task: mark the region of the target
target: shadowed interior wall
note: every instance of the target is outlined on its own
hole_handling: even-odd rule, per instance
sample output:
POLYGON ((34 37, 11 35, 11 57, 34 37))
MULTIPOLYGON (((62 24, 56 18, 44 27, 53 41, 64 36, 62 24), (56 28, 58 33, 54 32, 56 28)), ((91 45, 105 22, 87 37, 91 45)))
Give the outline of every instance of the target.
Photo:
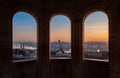
POLYGON ((99 77, 106 78, 120 78, 120 60, 119 62, 120 56, 120 35, 119 37, 120 31, 120 0, 89 0, 91 1, 85 0, 35 0, 1 0, 0 3, 0 55, 0 78, 21 78, 19 77, 28 78, 56 78, 60 77, 67 78, 101 78, 99 77), (109 42, 110 60, 108 64, 101 62, 87 61, 83 62, 83 48, 82 44, 83 40, 82 35, 83 37, 83 20, 85 16, 88 11, 94 11, 92 10, 97 11, 95 10, 100 10, 104 11, 108 15, 109 21, 109 42), (26 62, 18 63, 12 63, 12 16, 17 12, 21 10, 26 11, 27 11, 33 14, 37 18, 38 26, 38 59, 35 61, 26 62), (58 14, 61 13, 68 15, 71 20, 71 41, 72 47, 71 45, 72 51, 72 59, 70 60, 63 59, 61 60, 49 60, 49 22, 51 17, 55 14, 58 14), (89 72, 92 71, 94 72, 89 72))
POLYGON ((107 62, 102 62, 96 61, 86 60, 84 61, 83 70, 83 78, 109 78, 109 63, 107 62))

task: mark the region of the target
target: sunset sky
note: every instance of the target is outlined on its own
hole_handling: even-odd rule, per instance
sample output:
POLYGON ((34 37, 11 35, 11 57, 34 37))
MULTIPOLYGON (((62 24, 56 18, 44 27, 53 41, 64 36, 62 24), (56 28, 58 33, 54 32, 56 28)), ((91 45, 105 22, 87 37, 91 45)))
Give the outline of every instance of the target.
POLYGON ((94 12, 89 15, 88 16, 85 20, 84 25, 84 40, 85 42, 90 41, 102 41, 107 42, 108 40, 108 18, 106 14, 102 12, 94 12))
POLYGON ((30 14, 23 12, 19 12, 15 14, 13 18, 13 41, 37 41, 37 23, 33 16, 30 15, 30 14))
MULTIPOLYGON (((102 12, 95 12, 88 15, 89 16, 85 19, 84 26, 84 39, 85 43, 87 41, 108 41, 108 19, 106 15, 102 12)), ((27 13, 23 12, 19 12, 15 14, 13 18, 13 41, 37 41, 37 24, 35 19, 34 18, 34 17, 27 13)), ((69 18, 65 16, 61 15, 56 15, 58 16, 55 16, 51 19, 50 24, 50 41, 56 41, 60 39, 62 41, 71 41, 71 23, 69 18)))
POLYGON ((58 40, 70 42, 71 40, 71 23, 68 17, 61 15, 56 15, 58 16, 54 16, 50 22, 50 40, 53 41, 58 41, 58 40))

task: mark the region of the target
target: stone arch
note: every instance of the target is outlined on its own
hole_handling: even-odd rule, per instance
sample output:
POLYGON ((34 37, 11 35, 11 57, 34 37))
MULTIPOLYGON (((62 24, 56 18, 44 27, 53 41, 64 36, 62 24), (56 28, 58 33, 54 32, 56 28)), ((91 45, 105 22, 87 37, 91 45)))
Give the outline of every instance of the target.
MULTIPOLYGON (((63 42, 68 46, 70 47, 67 47, 71 49, 72 48, 68 45, 71 44, 71 37, 72 39, 71 34, 71 22, 68 16, 64 15, 61 13, 57 13, 55 14, 54 14, 49 22, 50 22, 50 34, 51 32, 51 21, 52 23, 54 19, 53 18, 55 17, 60 18, 58 17, 62 17, 63 20, 63 16, 65 21, 66 19, 68 24, 69 22, 70 27, 70 31, 68 28, 69 32, 68 38, 69 36, 68 41, 70 43, 63 42), (69 40, 70 38, 70 42, 69 40)), ((62 47, 62 42, 59 41, 61 40, 57 41, 61 43, 61 44, 60 44, 62 48, 60 49, 63 55, 64 53, 65 55, 65 49, 62 47)), ((70 57, 71 59, 71 50, 70 53, 66 56, 64 57, 70 57)), ((50 37, 50 42, 51 40, 51 35, 50 37)), ((62 55, 61 58, 63 57, 62 55)), ((61 29, 61 31, 62 31, 62 30, 61 29)), ((68 32, 67 33, 68 35, 68 32)), ((65 33, 64 32, 64 34, 65 34, 65 33)), ((64 42, 64 39, 63 40, 64 42)), ((58 53, 57 52, 57 54, 58 54, 58 53)), ((57 56, 56 55, 56 57, 57 57, 57 56)))
MULTIPOLYGON (((21 54, 23 59, 26 60, 25 58, 28 58, 30 60, 34 60, 32 59, 36 60, 38 56, 37 54, 38 52, 38 47, 37 49, 38 45, 38 26, 37 21, 34 16, 33 17, 30 13, 23 11, 18 11, 20 12, 16 12, 13 16, 12 21, 12 28, 13 28, 12 30, 13 36, 12 34, 13 39, 12 37, 13 42, 14 44, 14 42, 18 44, 19 46, 20 44, 19 48, 17 48, 17 51, 16 50, 16 49, 13 48, 14 55, 15 54, 16 56, 15 57, 15 59, 19 59, 18 60, 20 59, 16 57, 17 55, 16 54, 15 52, 18 52, 19 51, 18 55, 19 54, 21 54), (19 15, 19 19, 17 15, 17 14, 22 16, 24 17, 22 18, 21 19, 19 15), (14 26, 14 22, 17 18, 17 22, 15 22, 15 27, 13 27, 14 26), (23 19, 24 21, 24 22, 22 21, 23 19), (19 27, 16 26, 18 25, 19 27), (19 37, 21 36, 22 38, 19 37), (24 18, 25 16, 25 20, 24 18), (27 21, 26 19, 27 17, 27 21), (24 23, 26 24, 23 24, 24 23), (18 35, 20 36, 17 36, 18 35)), ((14 58, 13 60, 14 63, 14 58)))
POLYGON ((31 10, 28 9, 24 9, 26 8, 22 9, 24 8, 19 8, 15 9, 12 13, 12 19, 16 13, 20 12, 24 12, 29 14, 36 20, 37 24, 37 27, 39 25, 39 21, 38 12, 36 15, 36 12, 30 9, 31 10))
MULTIPOLYGON (((109 52, 109 18, 108 15, 106 14, 107 13, 101 10, 96 10, 96 9, 92 10, 87 13, 86 16, 84 16, 84 18, 83 18, 83 22, 82 22, 83 28, 82 31, 83 31, 83 34, 85 34, 85 31, 84 30, 85 30, 85 25, 84 25, 87 18, 89 17, 89 15, 91 15, 94 14, 98 12, 98 13, 101 13, 104 14, 105 18, 106 21, 105 22, 107 22, 107 24, 108 26, 107 26, 107 32, 108 34, 106 36, 107 36, 107 43, 108 43, 108 45, 106 44, 108 46, 107 48, 108 48, 108 50, 104 50, 109 52)), ((107 57, 109 62, 109 53, 107 53, 107 57)), ((83 39, 83 41, 86 41, 84 40, 84 35, 82 36, 83 38, 82 39, 83 39)), ((101 57, 101 61, 103 57, 101 57)), ((84 45, 84 48, 85 48, 85 45, 84 45)), ((99 51, 102 52, 102 51, 99 51)), ((103 44, 101 43, 101 44, 103 44)), ((84 44, 85 44, 85 43, 84 44)), ((97 44, 96 44, 97 45, 97 44)), ((99 45, 99 44, 98 44, 99 45)), ((83 53, 84 54, 84 53, 83 53)))
POLYGON ((71 12, 68 11, 64 9, 57 9, 59 10, 52 11, 50 14, 50 21, 54 16, 59 15, 63 15, 69 18, 71 22, 72 25, 73 14, 72 16, 71 12))
MULTIPOLYGON (((110 13, 108 12, 109 11, 102 8, 98 7, 100 8, 96 7, 98 8, 94 7, 95 8, 91 7, 93 8, 89 8, 84 11, 82 15, 82 20, 83 18, 82 23, 82 25, 87 17, 87 15, 88 17, 90 13, 91 14, 95 12, 100 11, 104 13, 104 15, 105 13, 108 18, 108 20, 110 20, 110 13)), ((108 22, 109 22, 110 21, 108 21, 108 22)))

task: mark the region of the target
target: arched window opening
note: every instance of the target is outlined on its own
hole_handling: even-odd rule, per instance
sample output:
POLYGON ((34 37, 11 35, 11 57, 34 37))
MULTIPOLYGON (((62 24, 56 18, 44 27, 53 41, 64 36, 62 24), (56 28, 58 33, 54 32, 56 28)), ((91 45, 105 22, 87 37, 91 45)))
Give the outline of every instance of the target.
POLYGON ((94 12, 88 15, 84 22, 84 59, 92 60, 107 61, 109 60, 109 45, 108 47, 109 41, 109 32, 108 19, 107 15, 103 12, 99 11, 95 12, 94 12))
POLYGON ((67 17, 63 15, 58 15, 54 16, 50 22, 50 59, 70 59, 71 57, 71 23, 68 17, 67 17))
POLYGON ((13 28, 12 32, 13 36, 12 43, 13 43, 12 45, 13 47, 12 46, 13 51, 12 56, 13 54, 13 61, 19 61, 32 60, 36 60, 37 56, 37 23, 34 17, 28 13, 24 12, 17 12, 13 17, 12 23, 13 27, 12 30, 13 28))

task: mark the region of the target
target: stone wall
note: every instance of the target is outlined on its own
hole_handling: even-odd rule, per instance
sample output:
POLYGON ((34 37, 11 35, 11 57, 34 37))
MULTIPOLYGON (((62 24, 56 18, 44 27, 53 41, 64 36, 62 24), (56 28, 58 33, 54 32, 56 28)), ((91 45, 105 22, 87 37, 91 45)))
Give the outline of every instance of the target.
MULTIPOLYGON (((120 78, 120 61, 119 63, 120 55, 120 35, 119 37, 120 31, 120 0, 69 0, 23 0, 1 0, 0 3, 0 78, 14 78, 12 77, 18 78, 19 75, 22 75, 22 77, 28 77, 23 75, 27 73, 31 75, 33 71, 37 71, 30 77, 47 78, 54 78, 59 76, 62 77, 82 78, 87 76, 83 76, 84 64, 86 69, 87 68, 92 66, 86 66, 88 64, 92 65, 93 63, 94 62, 90 62, 83 64, 83 50, 82 46, 83 38, 83 23, 86 16, 91 13, 95 11, 101 11, 105 12, 108 16, 109 20, 109 43, 110 59, 108 69, 109 67, 109 77, 112 78, 120 78), (38 58, 36 62, 37 63, 32 62, 26 63, 13 64, 12 61, 12 18, 14 14, 19 11, 22 11, 27 12, 31 14, 36 18, 38 25, 38 45, 39 43, 38 50, 38 58), (72 50, 72 58, 69 62, 65 59, 60 61, 56 59, 56 60, 53 61, 49 60, 49 24, 51 17, 57 14, 62 14, 67 16, 70 18, 71 22, 72 50), (65 68, 65 73, 67 74, 61 73, 64 71, 60 68, 65 68), (32 64, 32 68, 29 67, 29 64, 32 64), (58 68, 58 70, 57 74, 55 73, 57 68, 58 68), (31 69, 35 69, 31 72, 28 70, 33 70, 31 69), (37 69, 33 66, 36 66, 37 64, 37 69), (59 66, 60 62, 61 63, 63 64, 59 66), (19 69, 19 67, 25 69, 19 69), (20 73, 24 72, 23 73, 23 74, 20 73), (17 73, 14 72, 16 71, 17 73)), ((100 63, 94 63, 96 64, 95 68, 97 71, 98 65, 100 63)), ((88 74, 89 78, 93 77, 87 72, 90 70, 85 70, 88 74)), ((99 74, 103 70, 100 70, 99 74)), ((106 68, 108 66, 106 65, 105 65, 106 68)), ((104 68, 104 64, 103 67, 104 68)))

